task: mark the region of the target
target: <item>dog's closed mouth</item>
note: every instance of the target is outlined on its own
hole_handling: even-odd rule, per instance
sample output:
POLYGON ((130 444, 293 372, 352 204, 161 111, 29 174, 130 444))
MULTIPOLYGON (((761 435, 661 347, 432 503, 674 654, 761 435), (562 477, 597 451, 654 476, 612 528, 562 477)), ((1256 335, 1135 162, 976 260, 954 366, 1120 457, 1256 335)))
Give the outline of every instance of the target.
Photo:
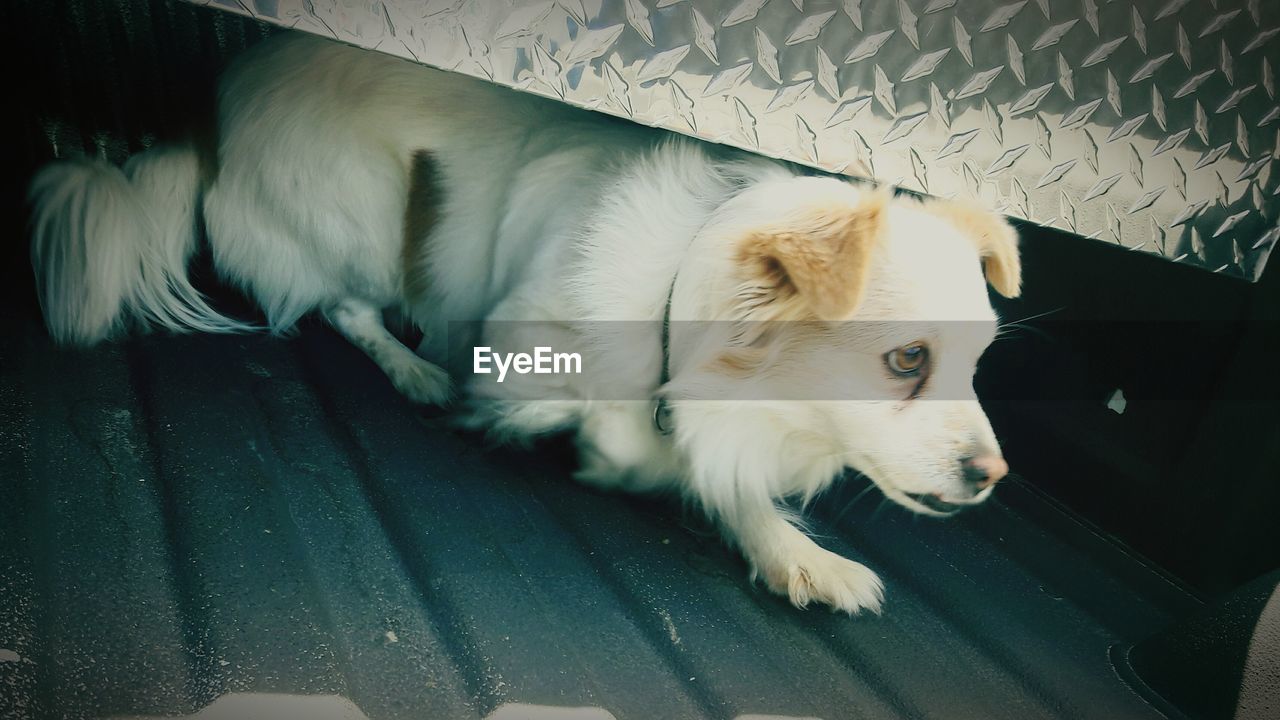
POLYGON ((912 494, 908 492, 908 497, 933 511, 946 514, 953 514, 967 507, 967 505, 949 502, 942 499, 939 495, 931 493, 912 494))

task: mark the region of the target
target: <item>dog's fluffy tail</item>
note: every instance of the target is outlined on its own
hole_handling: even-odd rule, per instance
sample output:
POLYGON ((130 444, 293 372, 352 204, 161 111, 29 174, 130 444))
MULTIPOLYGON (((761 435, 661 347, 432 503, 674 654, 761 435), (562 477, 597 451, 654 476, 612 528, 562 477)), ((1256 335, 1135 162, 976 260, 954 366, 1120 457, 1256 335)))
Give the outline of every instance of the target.
POLYGON ((249 325, 224 317, 212 309, 188 280, 186 265, 197 244, 197 204, 200 191, 200 161, 194 145, 183 144, 155 147, 131 158, 122 169, 99 159, 54 162, 36 175, 28 195, 33 208, 31 256, 41 305, 51 335, 60 343, 88 345, 110 336, 131 322, 157 326, 173 331, 238 332, 252 329, 249 325))

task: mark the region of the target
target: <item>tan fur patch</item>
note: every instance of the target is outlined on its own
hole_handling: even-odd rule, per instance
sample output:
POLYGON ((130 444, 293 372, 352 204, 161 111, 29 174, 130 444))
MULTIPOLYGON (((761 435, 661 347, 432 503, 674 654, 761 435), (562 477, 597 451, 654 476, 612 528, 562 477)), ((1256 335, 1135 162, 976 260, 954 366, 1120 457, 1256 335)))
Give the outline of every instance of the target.
POLYGON ((891 194, 876 191, 854 207, 815 208, 807 218, 791 227, 761 231, 748 236, 742 246, 740 260, 751 275, 748 282, 757 283, 769 296, 759 304, 769 306, 762 319, 791 320, 812 316, 829 321, 845 320, 854 313, 862 299, 876 245, 882 233, 891 194))
POLYGON ((955 226, 975 243, 982 258, 984 272, 990 285, 1004 297, 1012 298, 1020 295, 1021 277, 1021 266, 1018 251, 1018 235, 1005 219, 997 214, 965 203, 937 200, 926 202, 925 207, 931 212, 955 226))
POLYGON ((710 364, 708 369, 712 372, 732 377, 745 378, 754 375, 763 365, 770 356, 768 352, 755 348, 737 348, 720 353, 710 364))
POLYGON ((803 320, 786 322, 752 322, 747 324, 743 333, 736 337, 734 347, 721 352, 709 363, 708 368, 711 372, 732 377, 747 378, 757 374, 764 366, 790 353, 793 347, 806 344, 827 331, 825 324, 814 320, 810 316, 803 320))
POLYGON ((402 247, 402 263, 404 300, 409 303, 420 300, 426 294, 429 277, 429 253, 428 241, 432 231, 439 220, 443 201, 443 194, 436 160, 430 152, 420 151, 413 156, 410 169, 410 183, 404 221, 404 235, 402 247))

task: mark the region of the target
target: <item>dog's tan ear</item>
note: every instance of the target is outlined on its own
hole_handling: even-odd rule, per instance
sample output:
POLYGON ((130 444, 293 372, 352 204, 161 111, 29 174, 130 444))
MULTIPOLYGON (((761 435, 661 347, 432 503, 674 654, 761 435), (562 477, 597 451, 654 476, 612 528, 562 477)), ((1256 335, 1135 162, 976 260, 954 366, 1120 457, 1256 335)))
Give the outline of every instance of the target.
POLYGON ((886 222, 886 215, 891 194, 875 191, 853 207, 815 209, 808 217, 787 227, 767 230, 749 235, 742 247, 742 260, 754 286, 769 289, 770 319, 795 319, 806 314, 816 315, 820 320, 835 321, 848 319, 861 304, 876 244, 886 222))
POLYGON ((1017 297, 1021 290, 1021 267, 1018 249, 1018 236, 1016 231, 1001 215, 967 204, 949 201, 931 201, 928 206, 933 212, 952 224, 975 243, 982 259, 984 273, 989 284, 1001 295, 1007 298, 1017 297))

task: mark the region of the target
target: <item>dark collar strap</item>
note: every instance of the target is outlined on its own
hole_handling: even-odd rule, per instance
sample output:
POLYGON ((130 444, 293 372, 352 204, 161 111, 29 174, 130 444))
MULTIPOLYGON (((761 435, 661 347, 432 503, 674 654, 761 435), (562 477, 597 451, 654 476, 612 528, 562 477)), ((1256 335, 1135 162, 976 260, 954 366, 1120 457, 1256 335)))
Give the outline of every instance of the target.
POLYGON ((672 300, 676 280, 674 276, 666 300, 663 315, 661 331, 661 344, 662 362, 659 386, 654 395, 653 420, 655 428, 660 434, 669 435, 673 430, 670 410, 665 396, 662 391, 670 380, 670 319, 672 300))

